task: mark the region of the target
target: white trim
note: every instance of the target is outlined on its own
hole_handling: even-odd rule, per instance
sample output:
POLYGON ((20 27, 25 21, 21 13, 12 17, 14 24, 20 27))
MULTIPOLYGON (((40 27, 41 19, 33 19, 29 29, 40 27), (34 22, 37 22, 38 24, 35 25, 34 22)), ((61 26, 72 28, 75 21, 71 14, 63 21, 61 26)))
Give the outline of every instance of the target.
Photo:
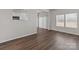
POLYGON ((65 31, 55 30, 57 29, 50 29, 52 30, 65 33, 76 35, 79 35, 78 33, 74 33, 65 31))
POLYGON ((15 40, 22 37, 29 36, 35 34, 37 34, 37 32, 35 32, 33 33, 24 35, 13 38, 8 39, 3 41, 0 41, 0 43, 3 43, 11 40, 15 40))

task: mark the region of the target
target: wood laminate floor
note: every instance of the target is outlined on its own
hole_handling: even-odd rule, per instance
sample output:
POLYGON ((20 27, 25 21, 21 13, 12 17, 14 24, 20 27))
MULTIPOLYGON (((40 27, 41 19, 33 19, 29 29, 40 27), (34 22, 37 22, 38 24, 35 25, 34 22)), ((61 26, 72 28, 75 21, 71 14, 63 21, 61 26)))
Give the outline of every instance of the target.
POLYGON ((50 31, 43 29, 39 29, 38 34, 35 34, 30 36, 17 39, 7 42, 3 43, 0 44, 0 50, 78 50, 79 48, 79 36, 69 34, 55 31, 50 31))

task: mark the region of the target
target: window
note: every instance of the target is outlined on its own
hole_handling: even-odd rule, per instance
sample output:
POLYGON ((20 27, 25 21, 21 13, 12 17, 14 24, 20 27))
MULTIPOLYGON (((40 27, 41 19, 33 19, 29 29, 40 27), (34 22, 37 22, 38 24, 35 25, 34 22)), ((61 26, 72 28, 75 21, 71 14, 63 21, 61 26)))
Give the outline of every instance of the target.
POLYGON ((73 28, 77 28, 78 27, 77 22, 77 13, 73 13, 69 14, 65 14, 65 16, 63 15, 56 15, 56 26, 63 27, 73 28))
POLYGON ((66 16, 66 21, 65 26, 71 28, 77 28, 77 13, 71 13, 73 14, 68 14, 64 15, 66 16))
POLYGON ((56 26, 64 27, 64 15, 56 15, 56 26))

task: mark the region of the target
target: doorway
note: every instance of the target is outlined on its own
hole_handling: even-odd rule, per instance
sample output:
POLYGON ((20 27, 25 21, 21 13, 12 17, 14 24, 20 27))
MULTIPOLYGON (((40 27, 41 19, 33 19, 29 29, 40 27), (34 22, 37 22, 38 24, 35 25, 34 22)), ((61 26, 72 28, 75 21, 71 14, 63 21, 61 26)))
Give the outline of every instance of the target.
POLYGON ((48 14, 46 13, 38 13, 38 27, 37 28, 38 32, 48 30, 48 14))

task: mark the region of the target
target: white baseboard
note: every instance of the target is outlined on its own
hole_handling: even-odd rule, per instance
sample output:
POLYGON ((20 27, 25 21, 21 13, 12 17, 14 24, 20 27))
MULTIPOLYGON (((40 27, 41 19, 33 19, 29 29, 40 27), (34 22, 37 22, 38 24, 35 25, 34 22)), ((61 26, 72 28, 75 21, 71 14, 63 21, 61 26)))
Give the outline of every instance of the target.
POLYGON ((1 43, 2 43, 12 40, 20 38, 27 36, 34 35, 32 34, 37 34, 37 32, 33 32, 35 33, 27 34, 20 36, 13 38, 7 39, 3 41, 0 42, 1 43))
POLYGON ((79 35, 78 33, 74 33, 65 31, 61 31, 54 29, 50 29, 52 30, 65 33, 76 35, 79 35))

